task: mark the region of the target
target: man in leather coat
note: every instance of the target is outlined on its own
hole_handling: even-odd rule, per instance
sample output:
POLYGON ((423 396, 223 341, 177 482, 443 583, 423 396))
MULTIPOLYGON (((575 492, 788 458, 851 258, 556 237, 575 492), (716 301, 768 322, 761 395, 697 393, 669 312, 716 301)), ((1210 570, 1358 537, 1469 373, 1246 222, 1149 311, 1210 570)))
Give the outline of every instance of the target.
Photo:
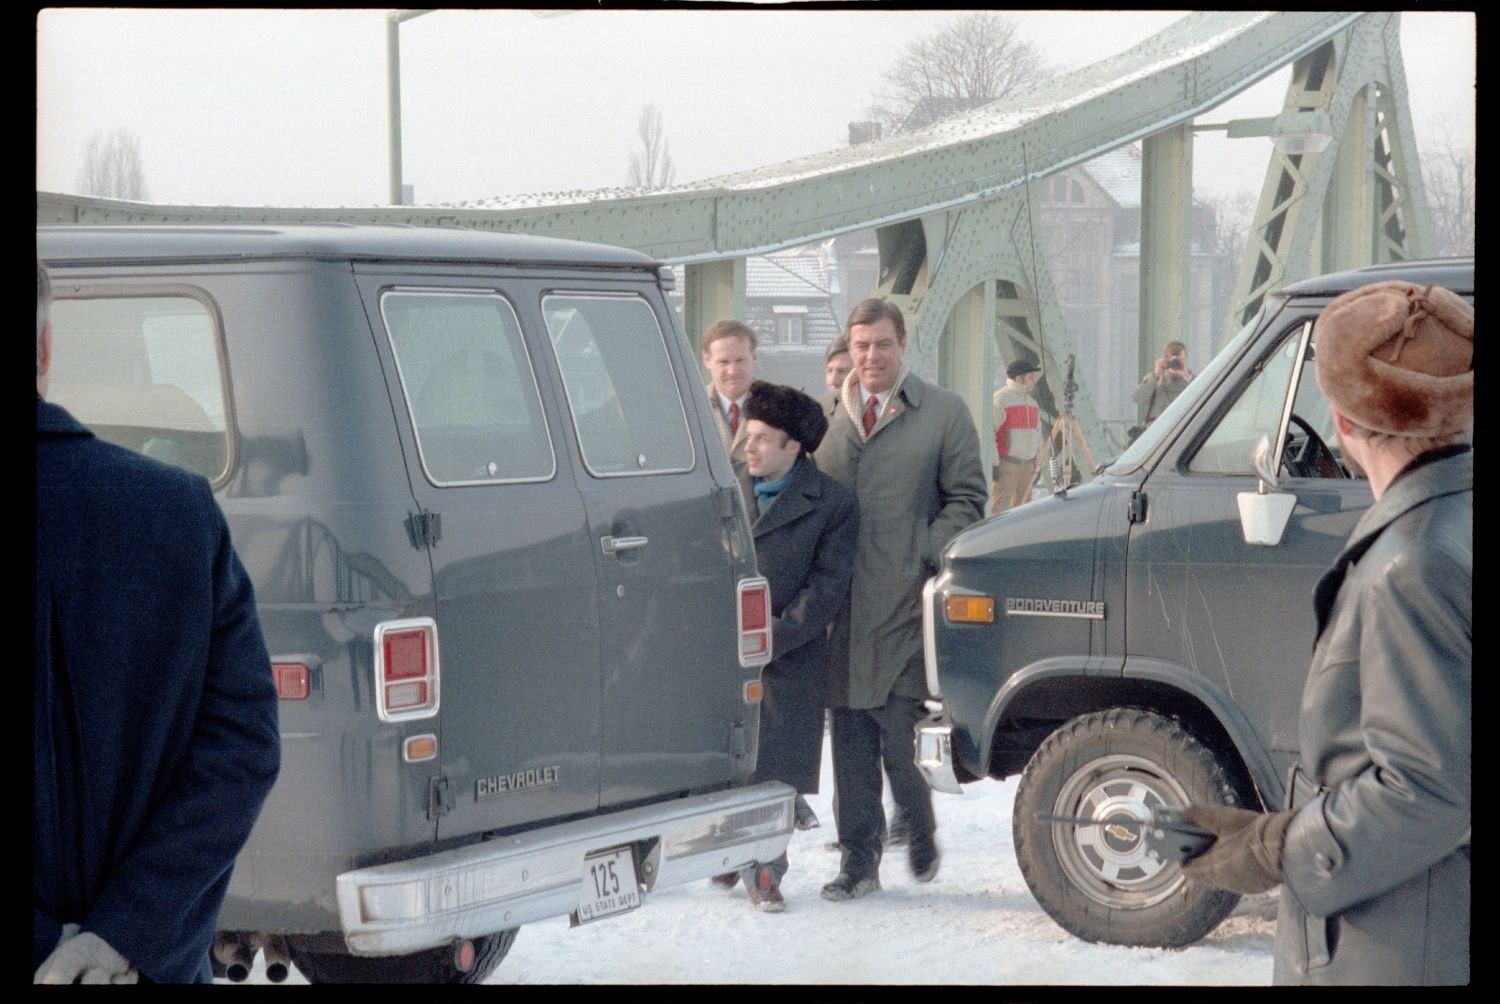
POLYGON ((1356 289, 1332 301, 1316 323, 1316 379, 1330 402, 1345 461, 1367 473, 1375 500, 1313 595, 1318 634, 1299 716, 1300 763, 1289 788, 1287 811, 1263 814, 1222 806, 1190 806, 1186 817, 1218 834, 1208 851, 1183 865, 1190 879, 1250 894, 1281 884, 1274 971, 1277 984, 1463 984, 1469 980, 1471 779, 1473 458, 1469 438, 1473 417, 1473 309, 1450 291, 1393 281, 1356 289))

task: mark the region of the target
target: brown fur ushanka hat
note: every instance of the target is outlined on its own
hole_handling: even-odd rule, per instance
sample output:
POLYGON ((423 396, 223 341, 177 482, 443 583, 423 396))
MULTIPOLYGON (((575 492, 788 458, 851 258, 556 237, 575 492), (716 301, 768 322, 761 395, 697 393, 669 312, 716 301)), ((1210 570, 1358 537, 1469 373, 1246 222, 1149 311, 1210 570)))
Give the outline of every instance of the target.
POLYGON ((829 424, 821 406, 806 394, 793 388, 757 380, 749 388, 745 409, 746 420, 758 420, 783 432, 801 444, 803 454, 810 454, 819 446, 829 424))
POLYGON ((1472 428, 1474 399, 1473 366, 1473 307, 1453 292, 1438 286, 1421 287, 1406 281, 1386 281, 1352 290, 1337 297, 1324 309, 1315 324, 1317 383, 1334 407, 1353 422, 1373 432, 1409 437, 1434 438, 1465 432, 1472 428))

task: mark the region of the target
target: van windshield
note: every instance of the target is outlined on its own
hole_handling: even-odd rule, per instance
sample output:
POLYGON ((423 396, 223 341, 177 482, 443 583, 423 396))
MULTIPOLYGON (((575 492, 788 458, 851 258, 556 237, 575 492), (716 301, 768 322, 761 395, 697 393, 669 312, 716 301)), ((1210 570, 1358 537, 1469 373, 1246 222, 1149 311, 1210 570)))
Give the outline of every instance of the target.
POLYGON ((1196 407, 1199 399, 1209 392, 1234 359, 1238 358, 1261 324, 1263 311, 1241 329, 1181 393, 1106 469, 1108 473, 1119 475, 1134 471, 1176 427, 1181 416, 1196 407))

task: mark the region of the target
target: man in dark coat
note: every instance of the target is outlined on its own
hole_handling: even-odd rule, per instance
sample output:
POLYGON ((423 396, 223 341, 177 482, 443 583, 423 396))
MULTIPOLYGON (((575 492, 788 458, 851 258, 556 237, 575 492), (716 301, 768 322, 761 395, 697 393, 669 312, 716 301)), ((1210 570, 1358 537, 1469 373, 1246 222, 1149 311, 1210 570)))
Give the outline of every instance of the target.
POLYGON ((909 827, 908 860, 915 878, 923 883, 935 877, 939 862, 930 789, 914 762, 914 727, 927 713, 922 634, 921 591, 943 548, 958 532, 981 517, 987 486, 980 460, 978 433, 961 398, 923 381, 904 367, 906 336, 901 310, 885 299, 868 299, 854 307, 846 331, 854 365, 816 459, 823 470, 857 494, 861 516, 850 600, 832 628, 829 676, 836 813, 841 851, 840 873, 821 890, 824 898, 841 902, 879 889, 878 869, 882 851, 882 764, 891 782, 893 801, 909 827))
POLYGON ((1329 400, 1345 461, 1368 476, 1375 501, 1314 593, 1318 635, 1300 710, 1300 762, 1289 786, 1287 811, 1264 814, 1214 805, 1190 806, 1186 817, 1217 832, 1210 850, 1183 866, 1191 879, 1249 894, 1281 884, 1273 981, 1279 984, 1465 984, 1469 978, 1471 872, 1473 459, 1468 439, 1473 419, 1473 308, 1448 290, 1395 281, 1356 289, 1332 301, 1315 324, 1317 382, 1329 400))
POLYGON ((250 585, 231 544, 227 526, 205 479, 98 440, 63 409, 43 401, 51 362, 50 287, 38 263, 37 513, 34 761, 33 932, 36 983, 210 982, 210 946, 232 866, 279 771, 276 695, 250 585))
MULTIPOLYGON (((793 388, 756 381, 749 389, 745 412, 747 420, 746 461, 736 467, 751 511, 758 569, 771 585, 773 660, 762 672, 759 756, 752 782, 779 781, 794 786, 800 796, 818 792, 827 682, 828 628, 847 597, 858 532, 858 505, 853 493, 819 470, 811 457, 828 425, 818 401, 793 388)), ((775 860, 746 868, 742 873, 753 906, 765 912, 780 912, 785 904, 778 887, 788 866, 785 853, 775 860)))

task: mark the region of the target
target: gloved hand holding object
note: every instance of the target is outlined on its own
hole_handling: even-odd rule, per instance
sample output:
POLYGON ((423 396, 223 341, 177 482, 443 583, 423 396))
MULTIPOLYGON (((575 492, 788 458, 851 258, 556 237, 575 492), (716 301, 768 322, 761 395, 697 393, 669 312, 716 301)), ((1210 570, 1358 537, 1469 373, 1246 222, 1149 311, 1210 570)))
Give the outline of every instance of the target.
POLYGON ((76 983, 91 984, 135 984, 139 975, 127 959, 101 938, 91 932, 78 933, 78 925, 66 924, 58 945, 37 970, 34 975, 34 983, 61 985, 76 983))
POLYGON ((1186 806, 1183 819, 1213 832, 1217 837, 1207 849, 1182 863, 1183 873, 1191 879, 1213 887, 1248 894, 1264 892, 1281 884, 1281 860, 1286 833, 1294 813, 1290 811, 1263 813, 1227 806, 1206 804, 1186 806))

